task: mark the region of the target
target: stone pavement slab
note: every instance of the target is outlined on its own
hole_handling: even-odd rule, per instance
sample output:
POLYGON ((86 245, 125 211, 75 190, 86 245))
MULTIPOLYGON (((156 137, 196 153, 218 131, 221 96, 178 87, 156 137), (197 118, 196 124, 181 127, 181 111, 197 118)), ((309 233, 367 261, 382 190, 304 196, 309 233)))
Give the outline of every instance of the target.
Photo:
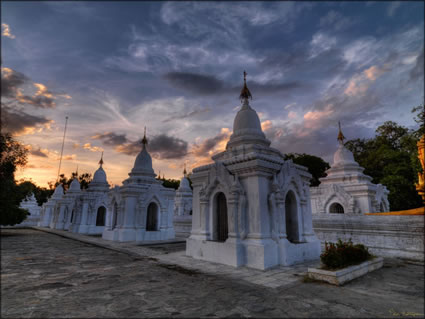
POLYGON ((305 266, 270 270, 270 276, 259 275, 251 269, 243 268, 238 271, 259 284, 240 279, 226 266, 226 274, 222 275, 216 267, 202 271, 205 262, 189 259, 177 251, 167 254, 149 247, 134 251, 132 245, 126 246, 124 253, 113 247, 106 249, 101 246, 30 229, 1 230, 1 318, 8 318, 65 318, 195 317, 225 317, 348 318, 378 318, 424 317, 424 265, 395 259, 386 259, 383 268, 340 287, 314 282, 303 282, 302 277, 293 274, 305 266), (289 273, 299 280, 290 286, 268 278, 281 275, 284 280, 289 273), (176 253, 184 266, 166 260, 176 253))

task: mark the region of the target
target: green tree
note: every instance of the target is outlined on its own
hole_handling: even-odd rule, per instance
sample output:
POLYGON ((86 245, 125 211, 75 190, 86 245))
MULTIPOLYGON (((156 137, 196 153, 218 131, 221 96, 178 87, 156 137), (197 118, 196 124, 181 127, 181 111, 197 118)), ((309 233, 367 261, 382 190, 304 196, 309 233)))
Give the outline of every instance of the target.
POLYGON ((53 194, 53 189, 51 189, 40 187, 35 184, 30 180, 24 180, 22 178, 17 186, 18 190, 23 198, 24 198, 28 196, 33 192, 36 199, 39 206, 41 206, 43 203, 47 202, 48 198, 53 194))
POLYGON ((14 140, 10 133, 0 133, 0 225, 6 226, 7 225, 13 225, 21 223, 26 218, 28 214, 27 210, 19 208, 19 204, 23 198, 20 192, 18 191, 14 176, 17 167, 22 167, 26 165, 28 152, 22 144, 14 140))
MULTIPOLYGON (((66 174, 60 174, 59 176, 59 180, 55 182, 50 181, 48 184, 50 189, 54 189, 57 185, 62 184, 62 186, 65 191, 69 189, 70 185, 74 179, 75 178, 77 177, 77 173, 73 172, 69 178, 64 175, 66 174)), ((90 173, 83 173, 78 176, 78 180, 80 184, 81 189, 87 189, 90 182, 91 182, 92 178, 90 173)))
POLYGON ((327 176, 326 175, 325 171, 330 168, 329 163, 325 162, 322 158, 315 156, 303 153, 304 154, 293 153, 289 153, 284 155, 284 160, 292 159, 294 163, 307 167, 311 175, 312 173, 312 178, 310 181, 310 186, 318 186, 320 183, 319 178, 327 176))
POLYGON ((352 151, 355 159, 360 165, 365 168, 364 173, 372 177, 372 183, 380 183, 386 186, 390 192, 388 199, 392 210, 394 211, 415 208, 421 206, 421 198, 417 193, 415 187, 417 180, 417 173, 420 168, 416 143, 418 139, 417 131, 410 130, 391 121, 387 121, 376 129, 376 137, 369 139, 357 139, 346 141, 345 146, 352 151))

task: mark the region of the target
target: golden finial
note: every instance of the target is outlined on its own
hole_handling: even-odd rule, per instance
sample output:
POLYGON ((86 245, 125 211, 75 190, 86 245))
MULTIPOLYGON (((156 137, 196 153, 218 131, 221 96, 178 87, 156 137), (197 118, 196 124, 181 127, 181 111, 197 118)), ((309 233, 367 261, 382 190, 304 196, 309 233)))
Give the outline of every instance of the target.
POLYGON ((142 140, 142 144, 144 145, 148 144, 148 141, 146 137, 146 125, 144 128, 144 136, 142 140))
POLYGON ((246 100, 248 100, 250 97, 252 100, 252 96, 247 86, 246 81, 246 76, 247 74, 245 70, 243 74, 244 76, 244 85, 242 89, 239 97, 241 101, 246 100))
POLYGON ((345 138, 342 132, 341 127, 340 121, 338 122, 339 126, 339 131, 338 135, 337 140, 341 142, 339 143, 343 143, 343 142, 345 138))
POLYGON ((103 163, 104 163, 103 160, 103 152, 102 150, 101 158, 99 162, 100 167, 102 167, 103 163))
POLYGON ((184 169, 183 173, 186 178, 187 173, 186 168, 186 163, 184 163, 184 169))

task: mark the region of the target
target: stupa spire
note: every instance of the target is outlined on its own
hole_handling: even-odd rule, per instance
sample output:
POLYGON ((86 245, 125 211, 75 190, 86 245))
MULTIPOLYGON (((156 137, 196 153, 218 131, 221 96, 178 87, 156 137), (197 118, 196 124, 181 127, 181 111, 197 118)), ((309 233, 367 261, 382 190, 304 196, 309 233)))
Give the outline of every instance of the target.
POLYGON ((102 150, 101 158, 99 162, 100 167, 102 167, 103 163, 104 163, 103 160, 103 152, 102 150))
POLYGON ((341 145, 342 144, 343 144, 345 137, 342 132, 341 127, 340 120, 338 123, 339 126, 339 130, 337 139, 341 145))
POLYGON ((246 81, 246 75, 247 75, 246 71, 243 72, 244 78, 244 85, 242 89, 239 97, 242 103, 247 102, 249 98, 252 99, 252 96, 247 86, 246 81))
POLYGON ((144 128, 144 136, 141 142, 142 142, 144 148, 148 143, 148 141, 146 137, 146 125, 144 128))
POLYGON ((184 169, 183 173, 186 178, 187 173, 186 168, 186 163, 184 163, 184 169))

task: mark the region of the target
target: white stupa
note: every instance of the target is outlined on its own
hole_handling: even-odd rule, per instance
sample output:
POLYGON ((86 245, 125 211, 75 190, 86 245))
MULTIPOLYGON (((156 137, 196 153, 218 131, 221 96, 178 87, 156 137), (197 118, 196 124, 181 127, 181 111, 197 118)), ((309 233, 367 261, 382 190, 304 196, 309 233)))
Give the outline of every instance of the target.
POLYGON ((235 266, 245 266, 261 269, 265 269, 278 265, 286 265, 318 258, 320 253, 320 244, 313 230, 310 204, 309 181, 311 177, 306 168, 285 160, 279 151, 271 147, 262 130, 260 121, 256 112, 249 104, 249 100, 252 96, 246 84, 246 75, 244 71, 244 86, 240 95, 242 106, 234 120, 233 131, 225 151, 213 156, 214 163, 195 168, 191 177, 193 189, 193 211, 191 236, 187 239, 186 254, 195 258, 235 266))
POLYGON ((86 234, 102 234, 105 226, 107 208, 108 206, 108 198, 109 186, 106 174, 103 168, 103 151, 99 163, 99 167, 95 172, 92 180, 85 191, 83 191, 81 198, 81 204, 77 206, 76 213, 69 231, 86 234))
POLYGON ((20 222, 19 226, 37 226, 38 222, 39 222, 40 218, 41 207, 39 206, 33 193, 32 192, 31 196, 27 196, 20 204, 20 208, 27 210, 28 212, 27 218, 21 223, 20 222))
POLYGON ((189 237, 192 226, 192 202, 193 194, 187 177, 186 166, 183 172, 183 176, 180 182, 179 188, 176 192, 174 203, 174 225, 176 236, 181 237, 189 237))
POLYGON ((76 175, 71 183, 69 188, 63 197, 57 201, 55 209, 52 220, 50 224, 50 228, 64 230, 69 230, 71 223, 72 223, 78 209, 79 202, 81 194, 81 187, 77 177, 78 177, 78 169, 76 175))
POLYGON ((373 184, 371 177, 363 173, 364 169, 354 159, 353 153, 344 146, 344 137, 339 124, 338 143, 338 148, 334 155, 332 167, 326 171, 327 176, 320 179, 321 184, 317 187, 310 187, 311 194, 312 210, 313 214, 338 214, 357 215, 365 213, 372 213, 389 211, 389 203, 387 197, 389 192, 386 187, 380 184, 373 184))
POLYGON ((129 178, 123 181, 123 186, 112 189, 109 194, 109 203, 107 215, 106 226, 102 236, 104 239, 118 241, 135 241, 142 242, 149 241, 168 240, 174 238, 175 234, 173 226, 173 213, 175 190, 163 187, 160 181, 156 180, 154 171, 152 167, 152 159, 147 150, 147 146, 146 129, 145 134, 142 140, 142 150, 137 156, 133 168, 129 174, 129 178))
POLYGON ((38 226, 45 227, 49 227, 52 222, 53 224, 54 214, 54 213, 56 209, 57 202, 63 198, 64 194, 63 188, 61 184, 58 184, 54 192, 47 202, 42 205, 39 222, 38 221, 38 226))

